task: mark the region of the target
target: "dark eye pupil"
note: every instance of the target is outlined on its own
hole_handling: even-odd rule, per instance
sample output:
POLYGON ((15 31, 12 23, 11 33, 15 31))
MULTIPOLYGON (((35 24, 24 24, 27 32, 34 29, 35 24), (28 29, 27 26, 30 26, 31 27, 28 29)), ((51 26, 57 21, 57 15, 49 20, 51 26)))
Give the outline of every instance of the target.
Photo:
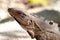
POLYGON ((53 25, 53 22, 49 22, 50 25, 53 25))

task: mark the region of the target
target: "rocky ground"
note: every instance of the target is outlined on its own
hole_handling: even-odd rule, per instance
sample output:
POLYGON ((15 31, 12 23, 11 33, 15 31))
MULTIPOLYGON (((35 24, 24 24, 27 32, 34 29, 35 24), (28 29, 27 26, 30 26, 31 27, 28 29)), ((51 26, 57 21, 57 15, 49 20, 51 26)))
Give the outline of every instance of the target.
POLYGON ((36 39, 31 39, 31 38, 26 31, 22 29, 20 25, 14 20, 15 21, 11 21, 3 23, 0 22, 0 40, 34 40, 36 39))

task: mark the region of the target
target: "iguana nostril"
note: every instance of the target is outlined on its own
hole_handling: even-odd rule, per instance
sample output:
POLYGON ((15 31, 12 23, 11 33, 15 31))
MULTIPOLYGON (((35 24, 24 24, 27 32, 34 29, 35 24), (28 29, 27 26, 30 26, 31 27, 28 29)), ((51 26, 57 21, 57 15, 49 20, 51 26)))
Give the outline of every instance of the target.
POLYGON ((8 12, 10 12, 12 8, 8 8, 8 12))

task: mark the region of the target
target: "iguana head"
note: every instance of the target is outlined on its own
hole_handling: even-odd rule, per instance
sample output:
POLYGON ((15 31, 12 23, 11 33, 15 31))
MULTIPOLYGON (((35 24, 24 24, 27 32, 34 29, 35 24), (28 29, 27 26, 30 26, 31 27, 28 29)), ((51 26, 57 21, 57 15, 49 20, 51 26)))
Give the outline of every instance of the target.
MULTIPOLYGON (((60 36, 59 32, 60 33, 57 26, 56 26, 56 24, 55 25, 53 24, 51 25, 51 23, 49 23, 48 21, 46 21, 38 17, 33 17, 28 15, 20 10, 18 10, 14 8, 9 8, 8 11, 12 17, 13 16, 15 18, 15 20, 17 20, 17 21, 24 29, 31 33, 33 38, 40 35, 41 36, 40 34, 42 33, 48 32, 49 33, 55 34, 55 35, 58 34, 57 36, 59 37, 60 36), (59 35, 59 36, 58 35, 59 35)), ((31 36, 31 35, 30 35, 31 36)), ((49 36, 49 35, 48 35, 49 36)), ((47 37, 48 38, 48 37, 47 37)))
POLYGON ((31 16, 30 16, 23 12, 17 9, 13 8, 9 8, 8 11, 11 15, 12 16, 16 19, 21 26, 27 30, 28 29, 29 31, 30 27, 31 29, 33 25, 34 27, 33 22, 40 28, 45 30, 49 31, 53 30, 51 31, 55 30, 54 31, 57 29, 54 29, 58 27, 52 26, 55 24, 51 25, 44 21, 45 20, 37 17, 35 17, 35 18, 31 16))

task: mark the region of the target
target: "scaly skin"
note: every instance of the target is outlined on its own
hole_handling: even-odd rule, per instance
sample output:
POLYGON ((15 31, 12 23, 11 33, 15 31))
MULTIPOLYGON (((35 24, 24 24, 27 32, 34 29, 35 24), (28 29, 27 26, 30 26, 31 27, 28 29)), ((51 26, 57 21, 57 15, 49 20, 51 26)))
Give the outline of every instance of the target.
POLYGON ((35 17, 31 15, 28 15, 21 11, 13 8, 9 8, 8 11, 12 17, 14 17, 17 22, 25 29, 32 38, 36 38, 36 40, 60 40, 59 36, 60 38, 59 30, 55 30, 54 27, 55 26, 52 26, 44 21, 44 20, 38 17, 35 17))

